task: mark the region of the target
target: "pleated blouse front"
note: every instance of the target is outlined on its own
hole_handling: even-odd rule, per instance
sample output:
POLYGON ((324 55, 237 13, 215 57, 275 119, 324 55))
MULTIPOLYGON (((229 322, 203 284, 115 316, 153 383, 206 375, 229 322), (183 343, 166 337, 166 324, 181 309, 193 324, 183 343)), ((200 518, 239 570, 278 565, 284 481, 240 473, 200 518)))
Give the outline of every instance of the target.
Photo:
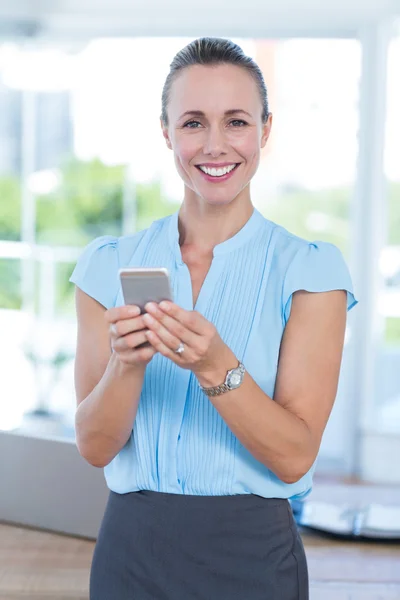
MULTIPOLYGON (((252 216, 237 234, 214 248, 212 263, 193 308, 190 272, 182 259, 179 243, 178 212, 154 222, 148 229, 129 236, 120 237, 104 236, 95 239, 84 249, 70 280, 107 308, 123 305, 123 301, 118 275, 118 268, 133 266, 166 267, 170 272, 174 301, 185 309, 198 311, 216 326, 220 335, 264 392, 273 398, 281 339, 290 311, 292 294, 299 289, 317 292, 339 289, 347 290, 348 310, 358 303, 353 294, 351 278, 343 256, 336 246, 323 242, 308 242, 263 217, 255 208, 252 216)), ((157 353, 147 367, 138 409, 131 436, 119 453, 104 470, 108 487, 115 492, 123 493, 145 489, 170 493, 198 495, 226 495, 251 493, 266 497, 296 498, 310 493, 315 463, 303 478, 292 484, 283 483, 264 465, 255 459, 230 430, 209 399, 201 390, 193 373, 178 366, 157 353)), ((223 399, 229 404, 229 392, 223 399)))

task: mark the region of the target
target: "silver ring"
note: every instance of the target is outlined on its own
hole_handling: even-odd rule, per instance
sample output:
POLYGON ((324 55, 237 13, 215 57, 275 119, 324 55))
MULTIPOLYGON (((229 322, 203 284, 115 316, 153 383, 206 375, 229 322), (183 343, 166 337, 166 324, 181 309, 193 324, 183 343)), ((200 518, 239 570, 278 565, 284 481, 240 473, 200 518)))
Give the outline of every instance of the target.
POLYGON ((179 345, 179 346, 175 351, 175 353, 181 354, 184 351, 185 347, 183 343, 181 341, 179 345))

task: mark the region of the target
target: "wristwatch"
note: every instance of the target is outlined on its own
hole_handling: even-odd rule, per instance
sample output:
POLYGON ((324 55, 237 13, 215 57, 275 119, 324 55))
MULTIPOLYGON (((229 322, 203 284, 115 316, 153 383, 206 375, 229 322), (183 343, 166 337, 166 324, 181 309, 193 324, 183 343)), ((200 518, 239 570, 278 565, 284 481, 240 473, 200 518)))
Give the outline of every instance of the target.
POLYGON ((244 366, 240 361, 239 364, 236 368, 227 371, 226 377, 224 383, 217 386, 206 388, 200 385, 200 387, 205 394, 210 397, 220 395, 234 389, 237 389, 241 384, 243 380, 245 371, 246 371, 244 366))

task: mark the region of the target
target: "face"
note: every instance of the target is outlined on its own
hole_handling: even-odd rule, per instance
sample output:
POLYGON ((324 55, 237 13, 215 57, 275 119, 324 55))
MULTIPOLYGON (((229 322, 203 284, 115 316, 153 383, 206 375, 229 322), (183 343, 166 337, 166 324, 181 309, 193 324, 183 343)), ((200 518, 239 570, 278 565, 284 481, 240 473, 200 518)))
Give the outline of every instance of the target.
POLYGON ((209 204, 218 205, 228 204, 240 196, 249 195, 249 184, 258 167, 261 149, 265 146, 271 129, 272 115, 266 124, 262 123, 262 105, 256 82, 243 68, 231 65, 206 66, 196 65, 185 69, 172 84, 168 108, 169 127, 162 126, 167 145, 174 153, 175 162, 178 172, 185 184, 185 198, 190 197, 200 199, 209 204))

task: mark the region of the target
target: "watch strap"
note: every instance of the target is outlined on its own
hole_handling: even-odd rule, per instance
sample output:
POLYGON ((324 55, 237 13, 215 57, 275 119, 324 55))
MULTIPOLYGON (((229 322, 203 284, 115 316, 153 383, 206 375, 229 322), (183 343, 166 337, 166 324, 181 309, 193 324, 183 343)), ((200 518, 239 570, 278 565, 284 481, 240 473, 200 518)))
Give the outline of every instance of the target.
POLYGON ((205 388, 201 386, 202 391, 208 396, 212 397, 220 395, 227 392, 231 390, 230 389, 226 384, 227 383, 223 383, 223 384, 216 386, 208 388, 205 388))
POLYGON ((200 385, 201 389, 207 396, 211 397, 218 396, 234 389, 238 389, 236 388, 240 386, 234 387, 230 387, 227 385, 227 381, 230 374, 234 371, 238 370, 243 375, 245 372, 245 368, 243 364, 239 361, 238 366, 233 369, 228 370, 226 376, 225 382, 217 386, 206 388, 200 385))

